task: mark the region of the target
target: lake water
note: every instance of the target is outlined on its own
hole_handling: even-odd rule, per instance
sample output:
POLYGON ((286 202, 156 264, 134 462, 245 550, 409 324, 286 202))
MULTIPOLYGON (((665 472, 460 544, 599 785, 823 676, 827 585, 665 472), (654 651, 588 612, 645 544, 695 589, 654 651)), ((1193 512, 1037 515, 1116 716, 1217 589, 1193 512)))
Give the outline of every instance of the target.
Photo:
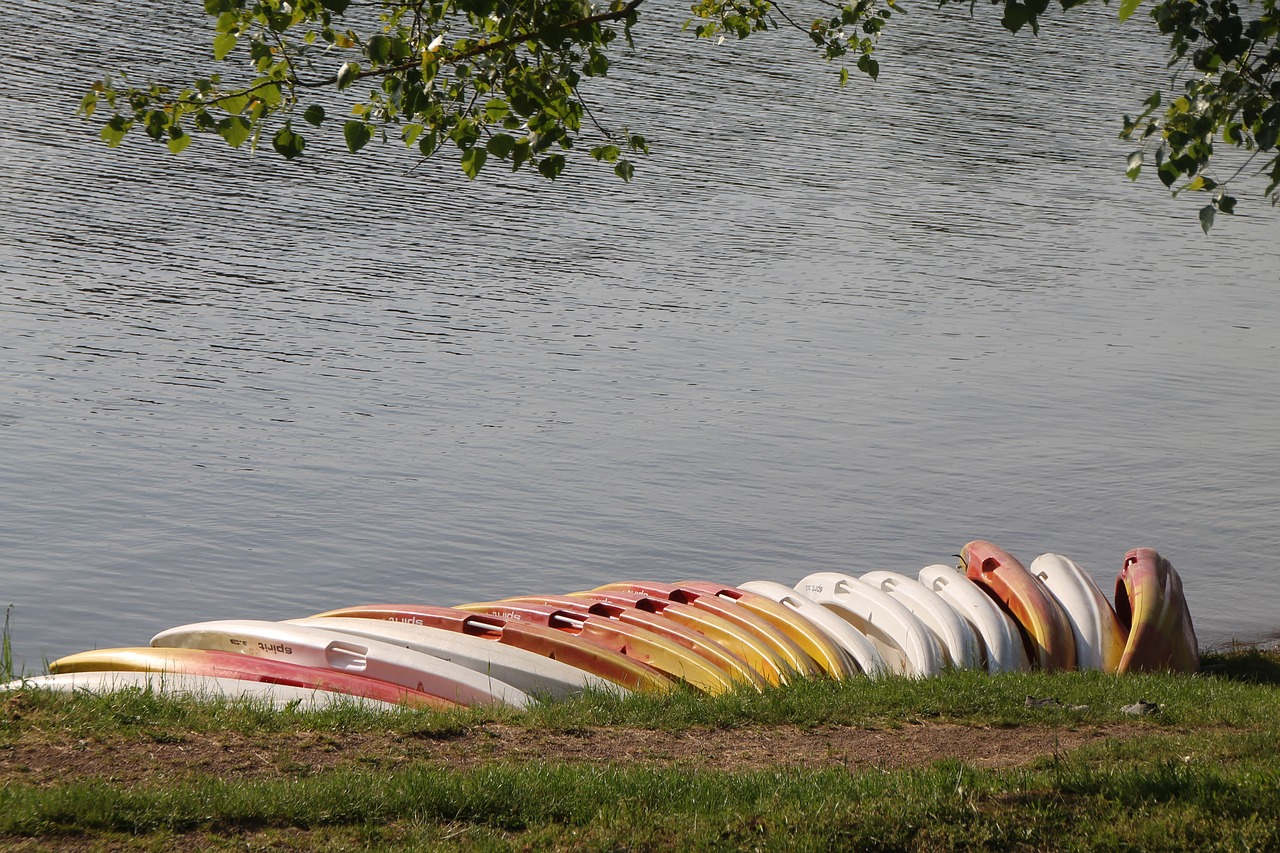
POLYGON ((970 538, 992 538, 1026 560, 1050 550, 1077 558, 1110 591, 1127 548, 1155 546, 1180 569, 1202 641, 1258 636, 1280 625, 1274 563, 1280 544, 1280 214, 1241 187, 1241 213, 1203 237, 1194 214, 1202 199, 1170 199, 1152 175, 1130 185, 1117 130, 1162 74, 1160 56, 1136 20, 1119 28, 1107 6, 1057 15, 1038 38, 1002 34, 990 9, 916 9, 884 43, 879 84, 857 79, 839 92, 831 69, 788 33, 715 47, 661 22, 644 29, 596 107, 606 123, 646 133, 656 149, 629 186, 583 165, 557 183, 497 172, 470 183, 445 159, 419 168, 393 144, 352 159, 315 139, 295 164, 198 139, 179 159, 141 137, 113 153, 72 113, 86 84, 103 71, 178 74, 207 49, 198 3, 66 4, 19 0, 5 11, 8 66, 0 91, 0 353, 0 605, 12 603, 13 650, 26 668, 83 648, 145 644, 160 629, 205 618, 286 618, 372 600, 456 603, 536 591, 561 592, 632 577, 794 581, 811 571, 915 570, 951 558, 970 538), (176 59, 156 50, 164 39, 179 43, 176 59))

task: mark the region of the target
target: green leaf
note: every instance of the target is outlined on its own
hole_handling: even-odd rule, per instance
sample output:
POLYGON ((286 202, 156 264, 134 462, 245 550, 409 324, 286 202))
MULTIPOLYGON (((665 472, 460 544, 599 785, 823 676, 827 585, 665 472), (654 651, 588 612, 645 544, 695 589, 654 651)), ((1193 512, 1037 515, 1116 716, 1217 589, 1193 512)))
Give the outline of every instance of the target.
POLYGON ((510 134, 496 134, 489 139, 485 146, 489 153, 500 159, 505 160, 510 156, 516 145, 515 140, 510 134))
POLYGON ((110 148, 118 147, 122 142, 124 137, 132 123, 120 115, 115 115, 106 123, 100 132, 100 136, 110 148))
POLYGON ((304 138, 292 131, 291 124, 287 124, 277 132, 272 141, 273 147, 277 152, 287 160, 291 160, 301 155, 305 146, 304 138))
POLYGON ((241 116, 230 116, 220 121, 217 126, 217 133, 234 148, 238 148, 249 138, 251 131, 251 124, 247 119, 241 116))
POLYGON ((846 86, 849 78, 849 73, 847 68, 842 66, 839 73, 839 78, 840 86, 842 87, 846 86))
POLYGON ((590 155, 598 161, 608 162, 612 163, 617 161, 621 153, 620 149, 615 145, 594 146, 590 151, 590 155))
POLYGON ((859 59, 857 65, 858 69, 870 77, 874 80, 878 80, 879 64, 867 54, 863 54, 859 59))
POLYGON ((1207 236, 1213 224, 1215 216, 1215 208, 1212 203, 1203 207, 1199 212, 1199 220, 1203 231, 1207 236))
POLYGON ((1031 18, 1030 8, 1014 0, 1006 0, 1004 14, 1001 20, 1001 25, 1010 32, 1017 33, 1031 18))
POLYGON ((1126 21, 1137 10, 1141 3, 1141 0, 1121 0, 1118 13, 1120 22, 1126 21))
POLYGON ((1140 150, 1131 153, 1128 157, 1126 175, 1131 181, 1136 180, 1140 173, 1143 164, 1144 156, 1143 152, 1140 150))
POLYGON ((212 45, 215 59, 221 61, 234 49, 238 41, 236 34, 229 32, 225 32, 214 38, 212 45))
MULTIPOLYGON (((270 83, 262 86, 254 91, 254 96, 271 107, 275 107, 280 103, 282 95, 281 88, 278 83, 270 83)), ((254 82, 255 86, 267 82, 261 79, 254 82)))
POLYGON ((511 156, 513 172, 517 170, 525 163, 531 160, 532 156, 532 147, 528 137, 521 137, 516 140, 511 156))
POLYGON ((369 126, 363 122, 356 120, 349 120, 344 123, 343 130, 344 138, 349 151, 355 153, 362 149, 371 139, 372 132, 369 126))
POLYGON ((191 137, 183 131, 181 127, 175 125, 170 128, 170 137, 167 143, 167 147, 172 154, 178 154, 188 146, 191 141, 191 137))
POLYGON ((96 110, 98 99, 96 91, 89 90, 82 99, 79 107, 77 113, 86 118, 91 117, 96 110))
POLYGON ((391 58, 393 49, 393 41, 387 36, 381 34, 371 37, 366 46, 366 53, 373 64, 380 65, 388 63, 391 58))
POLYGON ((320 126, 324 120, 325 116, 325 109, 321 106, 317 104, 309 106, 304 112, 303 119, 313 126, 320 126))
POLYGON ((144 129, 148 136, 159 142, 165 136, 170 124, 169 116, 161 110, 157 109, 150 112, 146 115, 144 129))
POLYGON ((230 114, 241 114, 249 102, 249 98, 244 95, 235 95, 222 98, 217 103, 230 114))
POLYGON ((480 171, 487 159, 488 153, 485 148, 476 146, 466 150, 461 157, 461 161, 462 169, 469 179, 474 180, 480 171))
POLYGON ((537 170, 546 178, 553 180, 561 174, 565 165, 565 158, 561 155, 555 154, 546 157, 537 164, 537 170))
POLYGON ((632 163, 625 159, 620 159, 616 165, 614 170, 615 174, 625 182, 630 182, 634 174, 634 167, 632 163))
POLYGON ((510 108, 505 100, 495 98, 488 101, 485 105, 485 116, 487 121, 491 123, 498 123, 508 116, 510 108))

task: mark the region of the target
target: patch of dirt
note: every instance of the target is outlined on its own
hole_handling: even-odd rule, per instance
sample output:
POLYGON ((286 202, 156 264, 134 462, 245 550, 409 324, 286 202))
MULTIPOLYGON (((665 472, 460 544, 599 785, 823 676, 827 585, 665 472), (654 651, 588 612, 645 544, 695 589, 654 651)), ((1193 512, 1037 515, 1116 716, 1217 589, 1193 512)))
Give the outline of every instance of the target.
POLYGON ((745 770, 780 767, 815 768, 838 766, 854 769, 915 767, 951 757, 979 767, 1003 768, 1022 765, 1096 741, 1137 734, 1141 729, 1125 726, 1058 728, 1046 726, 987 728, 925 722, 892 729, 835 727, 811 729, 776 727, 670 732, 624 728, 588 728, 566 734, 489 724, 445 740, 397 732, 367 733, 297 732, 289 734, 250 735, 233 733, 172 735, 159 739, 91 739, 61 743, 25 738, 0 750, 0 786, 15 783, 50 785, 95 778, 117 784, 152 784, 199 775, 233 779, 307 775, 340 765, 390 769, 416 762, 429 762, 454 768, 466 768, 489 762, 541 761, 598 764, 617 762, 727 770, 745 770))

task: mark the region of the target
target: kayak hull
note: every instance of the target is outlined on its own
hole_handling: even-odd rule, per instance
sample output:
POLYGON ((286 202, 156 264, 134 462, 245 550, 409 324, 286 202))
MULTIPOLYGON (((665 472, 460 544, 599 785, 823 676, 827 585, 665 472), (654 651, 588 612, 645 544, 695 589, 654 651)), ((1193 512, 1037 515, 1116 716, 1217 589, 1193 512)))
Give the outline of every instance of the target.
POLYGON ((1153 549, 1141 548, 1128 551, 1116 583, 1116 611, 1118 620, 1128 631, 1125 647, 1118 668, 1119 673, 1159 671, 1196 672, 1199 668, 1198 643, 1180 577, 1169 561, 1153 549))
POLYGON ((1041 580, 1060 604, 1070 623, 1076 643, 1076 660, 1078 669, 1114 673, 1118 671, 1126 642, 1126 636, 1118 621, 1113 608, 1092 578, 1075 562, 1064 556, 1055 554, 1044 554, 1032 561, 1028 571, 1041 580))
POLYGON ((949 604, 967 622, 978 639, 984 667, 991 673, 1026 671, 1030 666, 1019 630, 1011 618, 979 587, 953 566, 935 564, 922 569, 918 576, 919 581, 949 604))
POLYGON ((976 540, 968 543, 961 549, 960 560, 968 578, 978 584, 1014 621, 1020 628, 1029 660, 1034 668, 1049 671, 1074 670, 1076 666, 1075 638, 1068 620, 1060 605, 1040 580, 1030 573, 1024 565, 1006 551, 986 540, 976 540))

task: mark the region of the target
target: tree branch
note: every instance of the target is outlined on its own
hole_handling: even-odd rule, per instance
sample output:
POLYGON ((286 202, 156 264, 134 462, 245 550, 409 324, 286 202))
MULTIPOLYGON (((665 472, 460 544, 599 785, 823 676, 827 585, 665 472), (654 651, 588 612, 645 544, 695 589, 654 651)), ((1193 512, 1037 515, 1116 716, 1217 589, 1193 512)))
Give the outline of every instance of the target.
MULTIPOLYGON (((646 0, 631 0, 619 9, 589 16, 557 26, 525 33, 516 38, 507 38, 485 43, 460 53, 439 57, 440 64, 452 64, 506 48, 519 43, 538 39, 552 30, 569 30, 621 20, 631 15, 646 0)), ((371 77, 378 77, 407 72, 420 66, 421 60, 362 71, 351 78, 352 83, 371 77)), ((318 88, 337 84, 337 74, 320 81, 305 83, 295 79, 294 84, 303 88, 318 88)))

